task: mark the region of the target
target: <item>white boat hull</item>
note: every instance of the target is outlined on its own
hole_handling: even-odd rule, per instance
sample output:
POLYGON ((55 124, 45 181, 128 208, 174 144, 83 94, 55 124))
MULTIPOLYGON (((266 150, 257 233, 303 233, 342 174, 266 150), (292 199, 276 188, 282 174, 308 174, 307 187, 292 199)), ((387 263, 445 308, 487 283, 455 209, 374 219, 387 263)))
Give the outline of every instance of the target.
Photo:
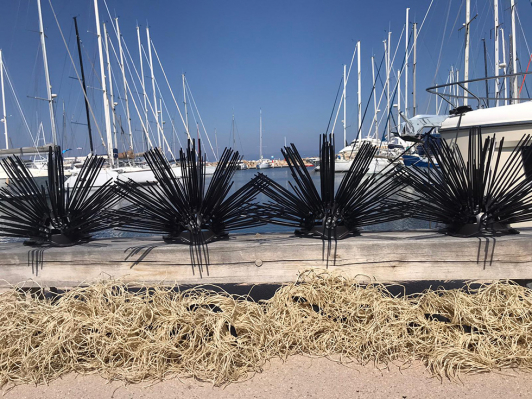
MULTIPOLYGON (((114 183, 118 178, 119 174, 115 171, 107 169, 102 169, 96 178, 94 182, 93 187, 100 187, 110 180, 114 183)), ((73 173, 65 182, 65 186, 72 188, 75 184, 79 176, 79 173, 73 173)))
MULTIPOLYGON (((390 165, 390 161, 385 158, 373 158, 371 162, 367 173, 373 174, 376 173, 381 173, 386 167, 390 165)), ((335 162, 335 173, 344 173, 348 171, 352 164, 352 160, 339 160, 335 162)))
POLYGON ((271 163, 267 162, 261 162, 256 164, 256 169, 265 169, 272 168, 272 167, 271 163))

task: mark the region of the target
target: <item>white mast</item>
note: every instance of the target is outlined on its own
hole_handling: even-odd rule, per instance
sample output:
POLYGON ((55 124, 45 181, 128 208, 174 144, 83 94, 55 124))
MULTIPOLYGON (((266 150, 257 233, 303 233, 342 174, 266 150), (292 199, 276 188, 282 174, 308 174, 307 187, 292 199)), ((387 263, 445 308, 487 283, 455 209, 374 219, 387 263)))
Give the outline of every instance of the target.
POLYGON ((149 27, 146 27, 146 31, 148 47, 148 54, 151 73, 151 77, 153 93, 153 97, 154 117, 156 119, 157 131, 158 143, 158 147, 161 148, 161 135, 158 116, 157 107, 156 89, 155 82, 153 65, 152 58, 151 43, 149 31, 149 27))
POLYGON ((54 95, 52 93, 52 87, 50 81, 48 66, 44 30, 43 25, 41 8, 41 4, 40 0, 37 0, 39 19, 39 25, 42 51, 43 53, 43 59, 47 91, 47 98, 49 105, 49 109, 51 124, 52 140, 54 145, 57 145, 57 140, 53 102, 54 95))
POLYGON ((100 27, 98 5, 98 0, 94 0, 95 15, 96 23, 96 31, 97 35, 101 78, 104 106, 105 125, 106 129, 108 162, 111 167, 114 167, 114 162, 113 145, 111 131, 111 124, 109 110, 109 100, 107 95, 106 80, 103 56, 102 40, 100 27))
MULTIPOLYGON (((234 113, 234 109, 233 107, 232 120, 232 148, 234 152, 235 146, 235 133, 234 129, 235 121, 234 113)), ((189 139, 190 141, 190 137, 189 135, 189 139)))
POLYGON ((117 31, 117 35, 119 43, 120 64, 122 75, 124 94, 124 98, 126 111, 126 115, 128 127, 128 131, 130 142, 130 150, 134 149, 133 148, 133 141, 130 114, 128 100, 128 96, 127 83, 125 72, 123 56, 122 42, 119 25, 118 18, 115 18, 117 31))
POLYGON ((6 105, 5 101, 4 82, 4 70, 2 54, 2 50, 0 48, 0 84, 1 88, 2 106, 2 118, 0 121, 2 121, 4 125, 5 144, 5 148, 8 149, 9 148, 8 141, 7 122, 6 105))
POLYGON ((260 135, 260 142, 259 147, 260 145, 260 160, 264 159, 263 158, 262 147, 262 111, 260 108, 260 125, 259 129, 260 135))
POLYGON ((400 85, 401 79, 401 71, 399 68, 397 71, 397 121, 398 125, 397 126, 397 131, 400 132, 401 111, 401 83, 400 85))
POLYGON ((408 118, 408 58, 409 54, 408 50, 409 40, 409 8, 407 8, 406 11, 405 38, 405 69, 404 67, 405 73, 405 109, 405 117, 408 118))
MULTIPOLYGON (((460 70, 456 69, 456 80, 454 81, 459 82, 460 80, 459 76, 459 71, 460 70)), ((456 90, 456 96, 458 97, 460 93, 460 89, 458 85, 455 86, 456 90)), ((459 106, 459 101, 457 97, 457 106, 459 106)))
MULTIPOLYGON (((516 74, 518 73, 517 68, 517 63, 516 40, 516 33, 515 12, 516 14, 515 5, 515 0, 511 0, 511 9, 512 31, 512 55, 513 73, 516 74)), ((519 103, 518 81, 518 77, 514 75, 513 80, 513 90, 512 88, 513 93, 512 97, 513 99, 512 103, 519 103)))
POLYGON ((413 72, 412 70, 413 76, 413 116, 417 115, 416 114, 416 75, 417 53, 417 23, 414 23, 413 28, 414 45, 413 58, 413 72))
MULTIPOLYGON (((495 40, 495 76, 499 76, 499 32, 498 9, 498 0, 494 0, 494 20, 495 28, 494 32, 495 40)), ((495 90, 496 106, 499 106, 500 89, 499 88, 499 79, 495 79, 495 90)))
POLYGON ((346 91, 347 79, 346 70, 346 66, 344 63, 343 72, 343 84, 344 82, 343 98, 344 102, 343 107, 343 134, 344 132, 343 139, 342 148, 346 145, 347 141, 346 127, 346 117, 347 113, 346 108, 346 91))
POLYGON ((374 118, 375 134, 375 138, 378 139, 378 111, 377 107, 376 90, 375 66, 374 56, 372 56, 372 70, 373 86, 373 90, 374 110, 374 118))
POLYGON ((217 131, 215 127, 214 129, 215 140, 216 146, 216 154, 218 160, 219 158, 219 151, 217 139, 217 131))
MULTIPOLYGON (((502 42, 503 62, 499 64, 499 68, 503 68, 503 75, 507 75, 507 68, 506 70, 507 65, 506 58, 506 51, 504 33, 504 29, 502 28, 500 29, 502 42)), ((508 106, 508 90, 507 79, 508 78, 504 77, 504 84, 503 82, 504 88, 504 104, 508 106)))
POLYGON ((103 28, 105 40, 105 49, 106 57, 107 71, 109 82, 109 92, 111 108, 111 114, 112 122, 111 124, 113 135, 114 148, 118 148, 117 139, 116 119, 115 110, 115 106, 113 90, 112 75, 109 53, 109 42, 110 38, 107 32, 106 25, 107 24, 103 23, 103 28))
POLYGON ((187 132, 189 132, 189 127, 188 114, 186 96, 185 75, 186 74, 182 74, 183 93, 184 102, 184 106, 185 122, 187 132))
MULTIPOLYGON (((470 0, 466 0, 466 11, 465 34, 465 55, 464 76, 464 80, 467 81, 469 78, 469 62, 470 30, 470 0)), ((464 84, 464 94, 463 105, 468 105, 468 98, 469 93, 467 91, 468 87, 468 83, 466 82, 464 84)))
POLYGON ((358 76, 358 93, 357 91, 358 99, 358 128, 356 137, 358 138, 359 135, 361 131, 362 120, 361 111, 361 107, 362 103, 361 98, 361 62, 360 45, 360 41, 358 41, 357 44, 357 54, 358 76))
POLYGON ((137 33, 139 52, 140 61, 141 79, 141 83, 143 92, 144 106, 145 119, 145 123, 143 124, 146 141, 146 146, 148 142, 148 119, 147 100, 147 96, 145 86, 145 80, 143 66, 143 56, 140 35, 140 30, 137 24, 137 33))
MULTIPOLYGON (((159 101, 159 108, 160 118, 161 134, 164 138, 164 124, 162 103, 162 98, 160 98, 159 101)), ((168 145, 168 143, 167 142, 167 146, 169 150, 170 152, 171 150, 168 145)))
POLYGON ((391 32, 388 32, 387 49, 387 67, 386 74, 387 80, 386 78, 387 88, 387 140, 389 143, 390 139, 391 130, 390 121, 391 112, 390 109, 390 88, 391 66, 391 60, 390 56, 391 44, 391 32))

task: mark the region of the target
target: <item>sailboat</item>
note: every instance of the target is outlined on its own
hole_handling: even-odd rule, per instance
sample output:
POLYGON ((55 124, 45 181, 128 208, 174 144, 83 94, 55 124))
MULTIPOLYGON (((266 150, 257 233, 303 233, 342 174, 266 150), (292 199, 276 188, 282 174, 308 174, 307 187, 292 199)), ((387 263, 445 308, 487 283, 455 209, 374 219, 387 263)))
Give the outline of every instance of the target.
POLYGON ((260 110, 260 126, 259 130, 260 134, 260 146, 259 144, 260 150, 260 158, 256 165, 257 170, 258 169, 265 169, 272 168, 272 164, 270 160, 266 159, 263 158, 262 147, 262 110, 260 110))

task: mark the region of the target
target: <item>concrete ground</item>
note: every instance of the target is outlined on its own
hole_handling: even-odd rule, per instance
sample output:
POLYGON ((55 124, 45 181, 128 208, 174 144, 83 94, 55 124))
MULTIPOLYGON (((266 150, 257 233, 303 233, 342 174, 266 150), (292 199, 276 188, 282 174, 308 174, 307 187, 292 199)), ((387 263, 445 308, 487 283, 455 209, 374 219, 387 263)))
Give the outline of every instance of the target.
POLYGON ((261 398, 384 398, 388 399, 441 398, 513 398, 532 398, 532 380, 528 374, 511 371, 495 372, 485 374, 463 376, 460 381, 440 380, 431 376, 420 363, 400 371, 398 366, 390 366, 389 370, 379 371, 371 365, 365 366, 344 366, 325 359, 313 359, 296 355, 285 362, 276 359, 267 364, 263 373, 255 375, 249 380, 222 388, 216 388, 209 384, 188 379, 184 380, 173 379, 161 382, 151 386, 147 384, 127 385, 121 382, 108 382, 97 376, 68 375, 53 382, 48 386, 18 386, 4 393, 4 398, 30 399, 65 398, 158 398, 244 399, 261 398))

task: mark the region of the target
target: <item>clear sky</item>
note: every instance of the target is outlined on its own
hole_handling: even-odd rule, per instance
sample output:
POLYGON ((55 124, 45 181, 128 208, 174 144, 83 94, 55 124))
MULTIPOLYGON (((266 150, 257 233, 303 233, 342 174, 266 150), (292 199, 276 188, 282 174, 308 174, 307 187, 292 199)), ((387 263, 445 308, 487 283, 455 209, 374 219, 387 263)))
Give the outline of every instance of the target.
MULTIPOLYGON (((119 17, 121 31, 137 69, 139 61, 136 27, 139 23, 143 44, 146 48, 146 26, 150 26, 150 33, 179 105, 183 111, 182 72, 186 76, 206 129, 215 148, 215 131, 220 151, 231 144, 232 114, 234 110, 237 129, 236 146, 248 159, 257 159, 259 151, 259 109, 263 114, 264 155, 278 157, 285 138, 297 145, 303 155, 316 155, 319 134, 325 132, 343 71, 343 64, 349 65, 357 41, 361 40, 362 76, 362 109, 366 106, 372 86, 371 58, 374 54, 378 66, 383 56, 383 41, 391 30, 392 57, 405 24, 405 8, 410 7, 410 32, 414 21, 420 26, 430 4, 429 0, 362 1, 284 0, 255 1, 251 0, 186 1, 153 0, 106 0, 112 17, 119 17)), ((47 102, 29 97, 46 97, 44 73, 40 49, 36 0, 2 0, 0 19, 0 44, 11 79, 33 135, 42 121, 48 143, 51 136, 47 102)), ((419 35, 417 73, 418 113, 435 112, 435 102, 424 90, 432 84, 445 83, 451 66, 458 68, 462 80, 464 35, 465 8, 463 0, 435 0, 419 35)), ((72 154, 86 154, 89 148, 85 123, 83 96, 48 0, 41 0, 52 86, 56 99, 56 122, 63 147, 73 148, 72 154)), ((100 131, 104 134, 104 125, 93 0, 51 0, 77 68, 78 60, 72 16, 77 16, 82 41, 88 93, 100 131)), ((471 25, 471 78, 484 76, 484 65, 481 38, 486 38, 489 74, 493 76, 493 1, 472 0, 471 17, 477 16, 471 25)), ((532 7, 529 1, 516 1, 522 27, 518 26, 517 47, 522 69, 526 69, 530 53, 525 38, 532 44, 532 7)), ((185 143, 184 129, 160 68, 156 64, 155 75, 169 111, 163 113, 165 133, 170 144, 176 142, 169 119, 174 119, 178 137, 185 143)), ((32 143, 7 84, 8 132, 13 146, 26 146, 32 143)), ((347 137, 350 141, 357 135, 356 59, 348 85, 347 137)), ((510 0, 500 0, 500 17, 508 48, 510 28, 510 0)), ((141 126, 134 105, 130 102, 136 149, 142 149, 141 126)), ((103 0, 99 0, 101 23, 106 22, 113 45, 118 53, 117 41, 103 0)), ((111 52, 115 94, 123 90, 118 63, 111 52)), ((392 68, 396 71, 402 67, 405 45, 404 33, 392 68)), ((117 115, 127 133, 122 103, 123 96, 118 96, 117 115)), ((362 133, 367 134, 374 110, 371 102, 362 133)), ((149 99, 153 97, 146 60, 144 66, 149 99)), ((97 153, 105 153, 96 128, 94 130, 97 153)), ((335 131, 337 139, 342 136, 341 112, 335 131)), ((191 134, 197 136, 193 115, 189 113, 191 134)), ((127 140, 124 135, 119 141, 119 152, 124 150, 127 140)), ((150 110, 150 129, 155 132, 154 117, 150 110)), ((376 95, 381 96, 382 86, 379 82, 376 95)), ((412 105, 410 84, 408 102, 412 105)), ((401 103, 406 99, 403 86, 401 103)), ((136 93, 137 107, 142 104, 136 93)), ((128 72, 129 85, 134 86, 128 72)), ((209 148, 209 160, 214 158, 209 148)), ((379 108, 384 112, 385 102, 379 108)))

